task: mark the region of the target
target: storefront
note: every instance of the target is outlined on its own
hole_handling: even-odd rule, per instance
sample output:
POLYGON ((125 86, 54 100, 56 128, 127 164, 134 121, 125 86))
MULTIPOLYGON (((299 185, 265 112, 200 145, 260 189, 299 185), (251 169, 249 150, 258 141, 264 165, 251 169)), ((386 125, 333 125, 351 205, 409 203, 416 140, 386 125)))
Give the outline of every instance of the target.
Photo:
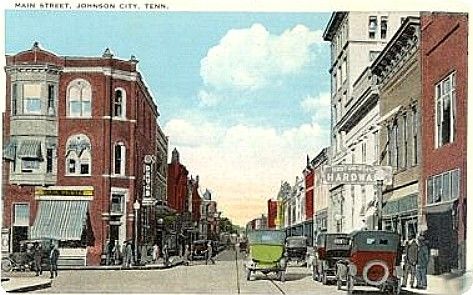
POLYGON ((59 248, 61 255, 60 260, 60 264, 65 265, 86 265, 87 261, 87 246, 93 246, 93 236, 90 222, 90 218, 88 210, 94 197, 94 191, 93 187, 85 186, 54 186, 46 188, 37 188, 35 191, 35 198, 38 202, 38 208, 35 221, 30 231, 30 239, 53 239, 59 241, 59 248))
POLYGON ((408 240, 411 237, 416 237, 418 232, 418 195, 417 193, 394 199, 392 198, 385 203, 383 207, 383 229, 398 232, 401 236, 402 241, 408 240))

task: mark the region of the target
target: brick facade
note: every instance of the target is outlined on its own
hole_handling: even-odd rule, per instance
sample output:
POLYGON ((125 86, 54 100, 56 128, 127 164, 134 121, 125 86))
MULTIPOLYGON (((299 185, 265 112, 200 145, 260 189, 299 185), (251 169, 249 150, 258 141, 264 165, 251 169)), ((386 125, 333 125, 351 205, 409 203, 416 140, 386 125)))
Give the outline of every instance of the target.
POLYGON ((440 272, 448 271, 452 268, 465 269, 465 252, 467 177, 466 153, 467 149, 467 53, 468 19, 466 14, 440 13, 422 13, 421 18, 421 57, 422 79, 422 167, 420 184, 422 198, 421 202, 424 221, 427 226, 427 237, 431 248, 439 250, 438 267, 435 271, 440 272), (455 76, 454 96, 455 100, 453 107, 456 116, 453 122, 455 131, 452 141, 437 147, 436 142, 436 86, 453 72, 455 76), (427 200, 428 188, 428 180, 445 172, 451 171, 459 169, 459 196, 454 202, 444 201, 442 196, 440 201, 429 204, 427 200))
MULTIPOLYGON (((3 115, 4 119, 3 132, 4 142, 8 142, 12 133, 19 134, 11 125, 12 119, 20 122, 27 119, 42 120, 44 116, 30 118, 19 114, 12 117, 11 102, 11 75, 31 71, 48 71, 49 67, 57 71, 58 85, 56 96, 56 114, 47 119, 56 121, 57 133, 53 137, 56 141, 56 158, 53 172, 56 176, 56 181, 50 184, 63 187, 93 186, 93 199, 88 206, 88 216, 91 227, 89 234, 94 238, 87 244, 87 264, 94 265, 99 264, 104 244, 110 237, 110 220, 120 223, 122 233, 117 240, 120 244, 124 239, 132 239, 134 230, 133 201, 142 199, 143 164, 145 155, 156 155, 156 128, 158 113, 157 108, 136 67, 137 62, 133 57, 129 60, 122 60, 115 58, 110 54, 105 54, 101 57, 69 57, 57 56, 40 48, 35 44, 32 49, 7 57, 6 111, 3 115), (71 137, 79 134, 85 135, 90 141, 90 173, 86 175, 68 175, 66 156, 68 152, 67 142, 71 137), (91 115, 87 117, 72 117, 68 115, 68 88, 76 79, 82 79, 89 83, 91 88, 91 115), (112 216, 110 207, 112 190, 125 190, 124 209, 121 216, 112 216), (113 169, 115 144, 121 142, 125 147, 124 172, 116 176, 113 169), (124 93, 124 116, 116 117, 112 115, 112 104, 114 93, 119 87, 124 93)), ((9 162, 3 160, 4 215, 3 220, 4 227, 9 228, 11 224, 12 203, 20 201, 30 203, 30 226, 34 224, 38 203, 35 197, 35 186, 27 182, 12 182, 9 176, 9 162)), ((154 216, 139 216, 140 220, 149 224, 154 224, 154 216)), ((48 81, 39 80, 34 83, 47 83, 48 81)), ((30 137, 39 134, 25 134, 30 137)), ((148 210, 142 207, 141 212, 148 210)), ((146 240, 140 236, 141 242, 146 240)))

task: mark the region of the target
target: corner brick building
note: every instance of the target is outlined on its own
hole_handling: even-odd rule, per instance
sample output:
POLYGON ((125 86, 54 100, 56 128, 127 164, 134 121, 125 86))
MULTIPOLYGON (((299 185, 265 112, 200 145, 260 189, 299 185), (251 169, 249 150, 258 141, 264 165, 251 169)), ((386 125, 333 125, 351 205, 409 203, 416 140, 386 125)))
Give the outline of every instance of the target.
POLYGON ((139 246, 152 241, 155 230, 155 199, 165 200, 166 196, 158 196, 152 187, 155 176, 154 161, 159 157, 156 136, 158 112, 157 107, 137 67, 138 62, 133 56, 128 60, 116 59, 107 49, 101 57, 84 57, 60 56, 41 49, 36 42, 31 49, 6 57, 6 110, 3 116, 3 212, 2 245, 10 251, 17 251, 20 240, 31 238, 53 238, 58 240, 63 264, 77 264, 98 265, 104 256, 105 246, 110 240, 121 245, 124 240, 132 240, 135 235, 135 214, 138 214, 137 233, 139 246), (137 200, 141 208, 134 213, 133 204, 137 200))
POLYGON ((467 58, 468 18, 467 14, 443 13, 422 13, 421 18, 421 40, 422 96, 421 100, 422 122, 422 164, 420 184, 422 198, 421 202, 422 222, 421 229, 426 230, 426 235, 431 251, 431 272, 436 273, 448 272, 453 269, 465 270, 465 261, 467 182, 467 58))

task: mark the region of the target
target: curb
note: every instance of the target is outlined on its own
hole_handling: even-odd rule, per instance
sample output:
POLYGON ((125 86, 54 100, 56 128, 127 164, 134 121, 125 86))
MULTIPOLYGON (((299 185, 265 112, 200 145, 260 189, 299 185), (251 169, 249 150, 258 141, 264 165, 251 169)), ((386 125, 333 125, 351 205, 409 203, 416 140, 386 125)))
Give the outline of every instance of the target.
POLYGON ((51 287, 52 281, 53 280, 47 280, 47 281, 40 283, 33 284, 27 285, 21 285, 14 287, 16 286, 10 287, 7 283, 6 286, 2 283, 2 287, 5 292, 26 292, 31 291, 48 288, 51 287))
POLYGON ((155 265, 151 264, 152 265, 144 265, 132 266, 128 268, 126 268, 120 265, 112 266, 60 266, 59 265, 58 270, 127 270, 125 271, 132 270, 158 270, 171 268, 175 266, 183 264, 183 260, 179 260, 177 261, 168 265, 159 264, 155 265))

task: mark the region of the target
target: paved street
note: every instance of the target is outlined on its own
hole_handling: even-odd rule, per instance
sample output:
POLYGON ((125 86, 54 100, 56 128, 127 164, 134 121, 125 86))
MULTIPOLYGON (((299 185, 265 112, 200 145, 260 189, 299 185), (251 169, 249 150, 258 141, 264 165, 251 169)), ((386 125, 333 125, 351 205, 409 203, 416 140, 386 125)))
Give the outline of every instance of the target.
MULTIPOLYGON (((235 258, 235 251, 224 251, 218 257, 216 265, 207 265, 202 261, 194 262, 192 266, 178 266, 170 269, 154 270, 86 270, 64 271, 60 272, 59 277, 53 280, 51 288, 35 291, 39 293, 100 293, 104 292, 111 293, 179 293, 246 294, 346 294, 342 291, 337 291, 335 285, 324 286, 312 280, 310 271, 303 267, 292 266, 288 268, 285 284, 275 280, 275 274, 266 276, 259 273, 250 281, 246 281, 245 273, 243 265, 243 257, 235 258)), ((374 289, 369 289, 357 286, 356 294, 380 294, 374 289)), ((407 291, 402 294, 413 294, 407 291)), ((24 276, 34 274, 20 274, 24 276)))
POLYGON ((141 293, 148 292, 171 293, 210 293, 217 294, 242 293, 247 294, 251 293, 278 294, 314 294, 314 291, 321 294, 335 294, 344 292, 337 292, 335 286, 322 286, 312 281, 310 274, 304 267, 289 267, 285 283, 271 280, 276 278, 272 274, 267 277, 262 274, 256 275, 252 281, 247 282, 241 257, 235 261, 235 251, 224 251, 218 257, 216 265, 206 265, 201 261, 195 262, 191 267, 180 266, 163 270, 133 270, 125 271, 121 270, 111 271, 92 270, 84 271, 61 271, 59 277, 53 281, 51 288, 36 291, 46 293, 71 292, 89 292, 98 293, 102 292, 125 293, 141 293))

